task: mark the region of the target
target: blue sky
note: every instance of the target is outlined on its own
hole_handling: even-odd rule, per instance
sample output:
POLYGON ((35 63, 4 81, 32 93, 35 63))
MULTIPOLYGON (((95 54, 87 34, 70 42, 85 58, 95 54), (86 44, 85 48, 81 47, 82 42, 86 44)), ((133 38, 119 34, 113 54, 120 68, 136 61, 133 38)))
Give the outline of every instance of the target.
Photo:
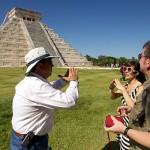
POLYGON ((144 43, 150 39, 150 0, 2 0, 0 6, 0 23, 1 25, 7 12, 8 12, 15 7, 31 10, 42 13, 42 23, 48 24, 49 28, 52 28, 55 32, 80 53, 84 56, 89 55, 96 58, 100 55, 110 56, 117 57, 123 57, 130 58, 134 57, 137 58, 137 55, 142 51, 142 47, 144 43))

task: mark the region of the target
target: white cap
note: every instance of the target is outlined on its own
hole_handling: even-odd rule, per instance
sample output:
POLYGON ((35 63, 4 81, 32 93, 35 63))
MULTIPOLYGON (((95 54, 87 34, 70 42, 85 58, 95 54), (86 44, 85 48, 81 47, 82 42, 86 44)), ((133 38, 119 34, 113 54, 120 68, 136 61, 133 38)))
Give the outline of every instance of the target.
POLYGON ((33 49, 29 51, 25 57, 26 66, 28 67, 26 73, 30 72, 31 69, 41 60, 47 58, 59 58, 59 56, 49 56, 51 55, 47 52, 46 51, 43 47, 40 47, 33 49))

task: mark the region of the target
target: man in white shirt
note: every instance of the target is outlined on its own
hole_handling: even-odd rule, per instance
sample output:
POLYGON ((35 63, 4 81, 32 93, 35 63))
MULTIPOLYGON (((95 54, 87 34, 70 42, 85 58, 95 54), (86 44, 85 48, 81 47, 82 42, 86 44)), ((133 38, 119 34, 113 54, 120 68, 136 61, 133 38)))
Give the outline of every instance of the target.
POLYGON ((13 100, 13 104, 12 108, 13 110, 12 125, 12 129, 13 127, 10 145, 10 150, 27 150, 25 149, 34 150, 48 150, 48 132, 53 128, 54 120, 54 109, 59 108, 69 108, 75 105, 77 101, 78 97, 78 76, 77 72, 75 68, 69 68, 65 75, 58 80, 54 82, 48 82, 47 78, 52 75, 52 68, 53 66, 52 59, 58 56, 51 56, 47 53, 43 47, 39 47, 31 50, 25 57, 25 60, 27 64, 27 69, 25 78, 20 82, 16 85, 16 91, 13 100), (63 91, 59 90, 69 83, 70 84, 66 91, 62 92, 63 91))

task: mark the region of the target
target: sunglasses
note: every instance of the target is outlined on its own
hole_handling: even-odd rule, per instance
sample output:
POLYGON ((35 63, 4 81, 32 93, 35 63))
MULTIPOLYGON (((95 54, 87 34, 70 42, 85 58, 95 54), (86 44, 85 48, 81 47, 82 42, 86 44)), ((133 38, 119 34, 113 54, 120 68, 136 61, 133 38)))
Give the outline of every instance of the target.
POLYGON ((142 54, 141 52, 138 56, 138 60, 139 60, 143 57, 148 57, 146 58, 150 57, 150 56, 142 56, 142 54))
POLYGON ((123 69, 125 70, 124 71, 130 72, 134 70, 133 69, 132 67, 127 67, 123 69))

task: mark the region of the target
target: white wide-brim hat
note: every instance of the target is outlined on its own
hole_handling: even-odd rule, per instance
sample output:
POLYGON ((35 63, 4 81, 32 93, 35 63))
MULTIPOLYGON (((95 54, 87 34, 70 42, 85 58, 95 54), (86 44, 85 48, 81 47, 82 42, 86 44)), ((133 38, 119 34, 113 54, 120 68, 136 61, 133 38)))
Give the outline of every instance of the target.
POLYGON ((32 68, 41 60, 47 58, 59 58, 59 56, 51 56, 43 47, 39 47, 34 49, 33 49, 29 51, 25 57, 25 60, 27 68, 26 73, 29 73, 32 68))

